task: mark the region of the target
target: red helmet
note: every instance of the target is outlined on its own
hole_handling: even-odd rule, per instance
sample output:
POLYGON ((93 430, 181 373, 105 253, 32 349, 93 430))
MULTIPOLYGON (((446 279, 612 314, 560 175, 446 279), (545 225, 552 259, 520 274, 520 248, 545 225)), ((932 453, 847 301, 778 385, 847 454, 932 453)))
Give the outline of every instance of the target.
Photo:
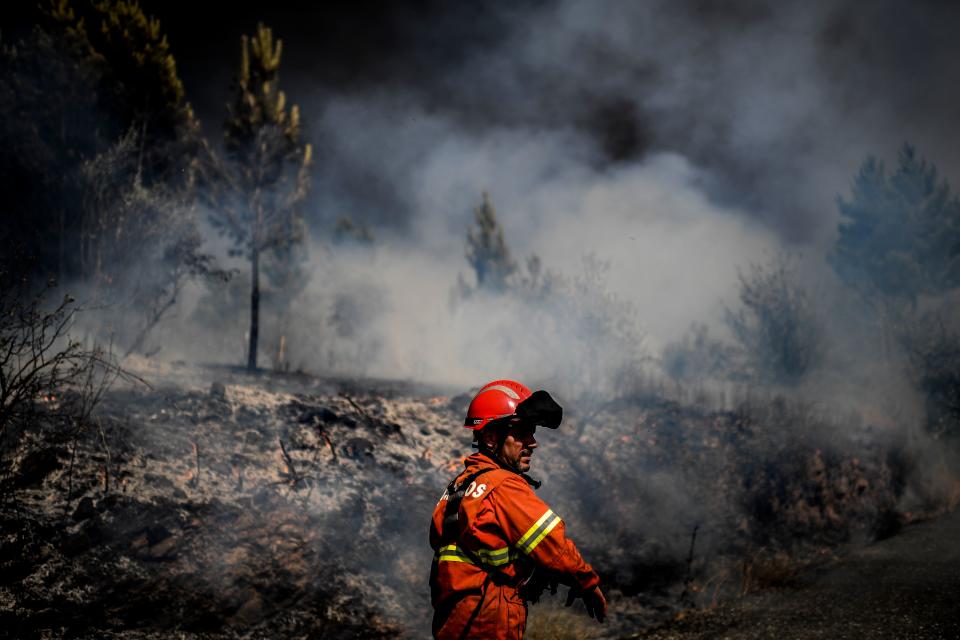
POLYGON ((490 382, 482 387, 470 403, 464 424, 468 428, 475 431, 482 429, 486 424, 493 420, 515 415, 517 406, 532 395, 531 389, 520 383, 512 380, 501 379, 490 382))

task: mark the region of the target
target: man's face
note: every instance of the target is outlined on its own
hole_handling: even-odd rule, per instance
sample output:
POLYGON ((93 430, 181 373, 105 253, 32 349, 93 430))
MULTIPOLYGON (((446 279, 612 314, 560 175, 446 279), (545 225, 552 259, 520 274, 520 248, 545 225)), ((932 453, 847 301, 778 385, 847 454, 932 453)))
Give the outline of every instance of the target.
POLYGON ((499 456, 501 461, 523 473, 529 472, 532 453, 537 446, 537 442, 534 436, 536 427, 520 425, 508 428, 506 437, 500 450, 499 456))

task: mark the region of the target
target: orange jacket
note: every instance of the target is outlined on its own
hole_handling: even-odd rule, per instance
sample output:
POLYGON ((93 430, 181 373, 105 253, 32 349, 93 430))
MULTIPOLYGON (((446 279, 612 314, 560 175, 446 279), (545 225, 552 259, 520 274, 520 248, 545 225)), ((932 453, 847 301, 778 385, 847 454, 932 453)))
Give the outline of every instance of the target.
POLYGON ((589 591, 599 584, 599 577, 583 559, 572 541, 566 538, 564 523, 533 491, 526 481, 514 472, 503 469, 484 454, 476 453, 465 459, 465 468, 456 481, 482 470, 486 471, 471 484, 460 505, 457 532, 442 532, 447 499, 446 491, 434 510, 430 533, 430 541, 435 553, 431 574, 431 598, 434 609, 433 636, 441 640, 461 638, 469 622, 467 638, 522 639, 526 621, 526 604, 518 593, 519 588, 536 567, 556 572, 561 582, 589 591))

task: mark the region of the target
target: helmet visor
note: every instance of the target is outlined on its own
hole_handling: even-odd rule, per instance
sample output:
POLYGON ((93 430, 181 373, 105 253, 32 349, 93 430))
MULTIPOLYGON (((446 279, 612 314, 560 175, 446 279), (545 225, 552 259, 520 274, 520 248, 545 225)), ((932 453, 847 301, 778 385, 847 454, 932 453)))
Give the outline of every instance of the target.
POLYGON ((527 399, 516 406, 516 416, 522 423, 553 429, 558 428, 562 420, 562 408, 545 390, 538 390, 527 399))

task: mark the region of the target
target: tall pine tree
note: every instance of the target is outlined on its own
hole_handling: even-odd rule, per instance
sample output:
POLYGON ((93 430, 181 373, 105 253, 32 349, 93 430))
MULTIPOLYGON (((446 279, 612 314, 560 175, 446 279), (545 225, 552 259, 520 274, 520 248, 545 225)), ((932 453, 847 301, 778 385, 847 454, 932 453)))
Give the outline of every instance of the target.
POLYGON ((261 271, 265 257, 274 257, 273 271, 289 272, 295 268, 291 263, 306 238, 306 227, 300 209, 309 188, 309 169, 311 162, 311 145, 301 143, 299 108, 295 105, 288 107, 285 94, 279 88, 279 70, 283 42, 274 39, 270 29, 260 23, 253 37, 242 36, 241 59, 235 94, 223 127, 227 160, 221 167, 222 182, 227 186, 218 193, 214 224, 234 242, 234 254, 247 256, 251 266, 250 323, 247 368, 256 370, 260 327, 261 271))
POLYGON ((883 162, 871 157, 864 162, 853 182, 851 198, 837 200, 841 216, 836 244, 828 260, 842 281, 861 293, 876 314, 884 358, 890 364, 896 343, 915 342, 917 301, 921 295, 939 296, 957 287, 960 282, 960 201, 952 194, 946 181, 939 178, 936 167, 919 156, 911 145, 905 144, 899 152, 895 169, 888 174, 883 162))
POLYGON ((941 293, 960 284, 959 258, 956 247, 960 242, 960 202, 951 194, 948 184, 939 178, 936 167, 920 157, 912 146, 904 145, 899 153, 896 169, 888 174, 883 162, 871 157, 864 162, 852 184, 852 193, 850 199, 838 198, 841 221, 838 228, 839 236, 829 260, 841 280, 863 293, 868 300, 896 308, 914 308, 919 295, 941 293))
POLYGON ((500 293, 506 291, 509 286, 509 278, 518 270, 504 238, 503 228, 497 219, 496 212, 488 193, 484 192, 480 206, 474 209, 475 226, 468 230, 466 256, 468 262, 475 272, 477 288, 500 293))
POLYGON ((99 102, 104 113, 110 117, 103 122, 106 127, 113 127, 108 138, 114 140, 134 129, 140 137, 138 168, 141 179, 147 187, 159 182, 174 188, 184 188, 193 178, 192 166, 201 145, 199 123, 186 99, 184 86, 177 72, 177 66, 159 20, 146 15, 136 0, 102 0, 91 4, 78 14, 89 25, 86 29, 92 63, 103 60, 99 102))

